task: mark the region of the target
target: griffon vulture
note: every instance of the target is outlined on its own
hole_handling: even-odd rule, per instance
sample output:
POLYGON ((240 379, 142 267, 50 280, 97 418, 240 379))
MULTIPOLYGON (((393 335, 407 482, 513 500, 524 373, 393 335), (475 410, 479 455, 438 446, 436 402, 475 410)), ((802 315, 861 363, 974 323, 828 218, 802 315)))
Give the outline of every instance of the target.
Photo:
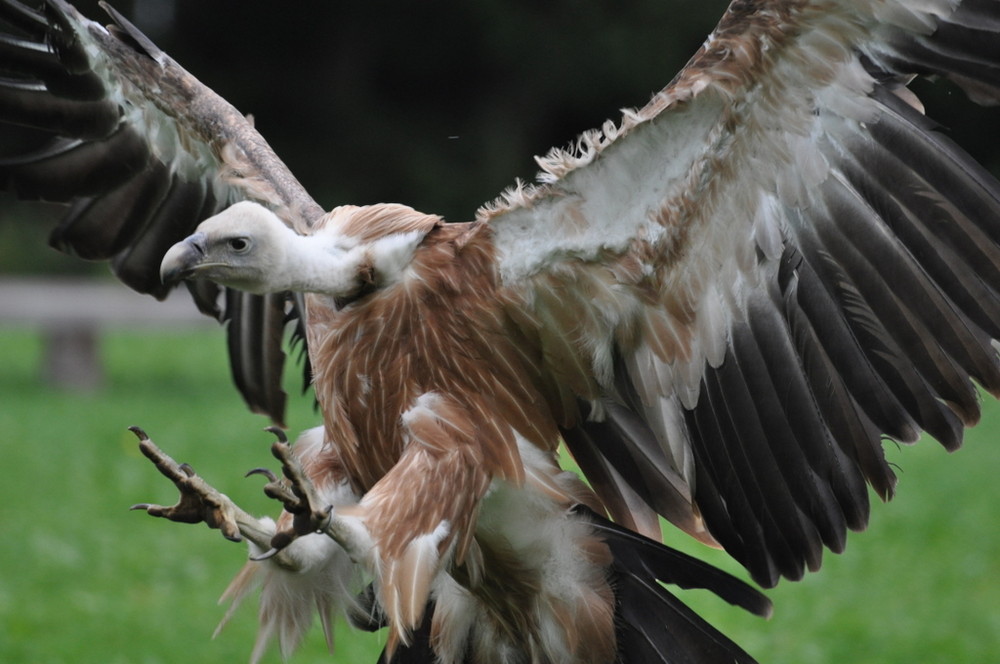
POLYGON ((646 105, 541 158, 538 183, 513 187, 462 224, 396 204, 320 209, 240 112, 208 90, 114 11, 110 29, 87 20, 61 0, 36 7, 2 0, 6 33, 0 40, 0 118, 53 134, 44 148, 0 163, 0 182, 20 196, 72 203, 51 242, 88 259, 107 259, 125 284, 158 297, 184 279, 203 311, 227 321, 235 382, 251 407, 281 422, 284 403, 279 383, 285 325, 305 341, 323 425, 274 448, 284 470, 265 489, 286 508, 276 522, 252 517, 138 433, 143 450, 182 491, 177 506, 137 505, 155 516, 206 523, 250 543, 253 558, 227 591, 236 602, 262 583, 259 655, 273 636, 290 652, 317 611, 326 630, 338 611, 365 627, 388 629, 385 659, 431 662, 750 662, 748 655, 674 599, 657 581, 708 588, 728 601, 765 616, 771 605, 755 589, 658 544, 661 516, 693 537, 728 551, 762 587, 802 576, 868 522, 868 484, 882 498, 891 496, 896 478, 883 456, 881 438, 911 443, 924 430, 952 450, 979 416, 976 386, 1000 395, 1000 184, 934 126, 907 85, 916 74, 949 78, 979 104, 1000 102, 1000 3, 985 0, 736 0, 686 67, 646 105), (564 443, 588 481, 561 469, 555 452, 564 443))

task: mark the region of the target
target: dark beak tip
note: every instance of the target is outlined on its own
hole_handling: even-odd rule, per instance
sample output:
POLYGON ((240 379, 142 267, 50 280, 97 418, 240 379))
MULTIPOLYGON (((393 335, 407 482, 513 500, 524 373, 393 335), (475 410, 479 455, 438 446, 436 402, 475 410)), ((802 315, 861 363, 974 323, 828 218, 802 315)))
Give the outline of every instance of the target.
POLYGON ((161 273, 161 281, 163 285, 170 286, 175 286, 187 278, 192 274, 192 270, 172 270, 167 272, 161 273))
POLYGON ((197 266, 205 257, 205 245, 203 237, 199 238, 196 234, 172 246, 163 257, 160 268, 160 277, 163 284, 172 285, 192 276, 197 266))

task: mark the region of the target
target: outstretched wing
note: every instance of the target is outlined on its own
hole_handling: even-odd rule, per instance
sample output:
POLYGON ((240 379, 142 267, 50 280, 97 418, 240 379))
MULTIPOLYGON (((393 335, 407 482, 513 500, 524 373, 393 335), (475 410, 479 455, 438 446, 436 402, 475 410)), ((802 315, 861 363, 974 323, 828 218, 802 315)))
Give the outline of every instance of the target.
MULTIPOLYGON (((105 6, 116 23, 107 28, 86 19, 62 0, 49 0, 37 9, 13 0, 2 0, 0 10, 0 121, 29 127, 38 132, 40 148, 0 158, 0 184, 24 198, 69 203, 69 211, 50 237, 53 246, 91 260, 109 260, 115 274, 132 289, 163 298, 169 289, 159 279, 159 262, 170 245, 187 236, 200 221, 241 199, 255 200, 274 209, 289 225, 303 233, 322 212, 243 115, 185 71, 114 10, 105 6)), ((189 284, 200 310, 227 322, 233 378, 251 408, 282 421, 285 398, 281 386, 283 332, 290 316, 297 316, 294 302, 289 312, 284 296, 257 296, 217 287, 207 281, 189 284)))
POLYGON ((545 366, 543 381, 570 448, 616 520, 646 532, 657 531, 656 512, 703 540, 719 542, 765 586, 819 566, 824 546, 840 552, 848 529, 862 529, 869 518, 866 479, 881 497, 890 497, 896 480, 882 453, 881 436, 912 443, 924 429, 952 450, 980 414, 974 381, 1000 395, 1000 366, 993 343, 1000 335, 1000 185, 923 115, 918 100, 905 86, 914 74, 939 74, 960 85, 976 102, 1000 102, 1000 3, 989 1, 792 2, 737 0, 686 68, 646 106, 582 138, 574 154, 557 151, 540 161, 545 171, 539 186, 517 188, 479 214, 492 226, 510 319, 545 366))

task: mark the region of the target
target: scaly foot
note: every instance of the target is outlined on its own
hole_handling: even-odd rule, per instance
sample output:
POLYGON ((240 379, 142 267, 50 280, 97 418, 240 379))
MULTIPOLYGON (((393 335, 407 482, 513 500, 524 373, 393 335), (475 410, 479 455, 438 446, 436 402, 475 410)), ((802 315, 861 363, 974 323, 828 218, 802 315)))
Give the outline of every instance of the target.
POLYGON ((282 465, 282 472, 287 482, 281 480, 265 469, 257 469, 250 472, 264 474, 271 480, 264 487, 265 494, 272 498, 281 501, 285 510, 293 515, 292 526, 278 531, 270 541, 271 549, 254 560, 263 560, 274 556, 289 545, 300 536, 323 531, 329 523, 332 515, 332 506, 324 503, 317 492, 312 482, 305 473, 300 462, 280 429, 273 427, 268 429, 279 438, 272 445, 272 454, 282 465))
POLYGON ((210 528, 217 529, 229 540, 240 541, 245 537, 262 547, 269 546, 272 532, 262 526, 259 521, 238 507, 226 496, 207 483, 187 464, 180 464, 166 454, 152 442, 143 430, 138 427, 129 428, 139 439, 139 447, 143 454, 152 461, 158 470, 175 484, 180 493, 178 502, 171 506, 143 503, 134 505, 129 509, 146 511, 150 515, 184 523, 194 523, 205 522, 210 528))

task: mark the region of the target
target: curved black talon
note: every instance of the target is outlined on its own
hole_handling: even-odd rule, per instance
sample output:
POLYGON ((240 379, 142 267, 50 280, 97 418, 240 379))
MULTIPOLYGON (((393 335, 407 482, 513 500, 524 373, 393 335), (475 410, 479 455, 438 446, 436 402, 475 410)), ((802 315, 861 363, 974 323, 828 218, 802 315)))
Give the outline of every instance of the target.
POLYGON ((278 478, 269 468, 260 467, 249 470, 244 477, 249 477, 253 475, 263 475, 268 478, 269 482, 277 482, 278 478))
POLYGON ((286 434, 284 430, 277 426, 272 426, 264 427, 264 431, 271 433, 276 436, 279 442, 284 444, 288 444, 288 439, 286 434))

